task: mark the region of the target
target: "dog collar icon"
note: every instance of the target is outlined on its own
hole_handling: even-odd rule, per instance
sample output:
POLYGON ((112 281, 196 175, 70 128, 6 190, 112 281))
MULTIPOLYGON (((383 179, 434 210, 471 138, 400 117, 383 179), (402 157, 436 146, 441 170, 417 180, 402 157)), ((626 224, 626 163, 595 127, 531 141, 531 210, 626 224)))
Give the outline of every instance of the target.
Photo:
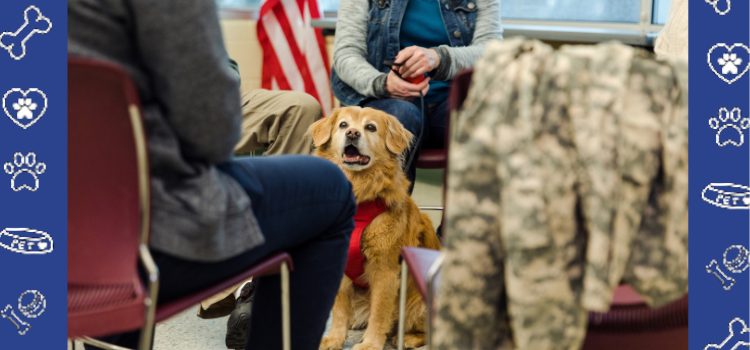
POLYGON ((6 228, 0 232, 0 247, 4 248, 12 252, 27 255, 37 255, 48 254, 52 252, 54 248, 54 243, 51 236, 48 233, 28 228, 6 228))
POLYGON ((702 193, 702 199, 707 202, 715 206, 726 209, 750 209, 750 187, 729 183, 712 183, 705 187, 702 193))

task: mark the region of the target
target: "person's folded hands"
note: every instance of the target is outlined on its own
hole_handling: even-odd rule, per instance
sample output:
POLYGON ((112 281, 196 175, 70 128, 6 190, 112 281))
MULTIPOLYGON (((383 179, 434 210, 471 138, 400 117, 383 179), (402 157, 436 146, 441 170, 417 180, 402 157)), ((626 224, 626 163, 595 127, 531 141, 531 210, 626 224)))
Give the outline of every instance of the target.
POLYGON ((395 63, 404 63, 399 69, 399 74, 405 78, 412 78, 429 72, 437 68, 440 63, 439 55, 436 50, 415 46, 410 46, 400 51, 395 59, 395 63))

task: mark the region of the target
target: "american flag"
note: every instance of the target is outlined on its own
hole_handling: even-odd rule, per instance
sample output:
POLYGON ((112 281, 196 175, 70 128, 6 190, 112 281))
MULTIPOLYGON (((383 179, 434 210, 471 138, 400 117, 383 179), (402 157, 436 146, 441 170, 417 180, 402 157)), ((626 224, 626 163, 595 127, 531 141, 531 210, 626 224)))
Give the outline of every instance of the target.
POLYGON ((319 3, 315 0, 268 0, 261 6, 260 19, 257 23, 257 34, 263 51, 262 88, 270 90, 290 90, 308 93, 318 100, 323 110, 324 115, 329 115, 333 102, 329 79, 330 72, 322 30, 311 27, 311 18, 322 18, 319 3))

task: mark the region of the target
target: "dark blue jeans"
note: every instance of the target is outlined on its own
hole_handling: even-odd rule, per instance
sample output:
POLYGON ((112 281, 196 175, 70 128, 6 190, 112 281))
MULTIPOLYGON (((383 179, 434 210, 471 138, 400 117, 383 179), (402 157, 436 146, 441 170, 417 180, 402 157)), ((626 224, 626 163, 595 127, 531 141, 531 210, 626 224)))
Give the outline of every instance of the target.
MULTIPOLYGON (((247 269, 272 253, 287 251, 293 258, 294 270, 290 275, 290 297, 292 349, 318 349, 326 323, 341 281, 346 263, 350 235, 354 227, 353 216, 356 210, 356 204, 350 183, 337 166, 326 160, 309 156, 272 156, 274 157, 242 158, 220 166, 221 170, 233 177, 247 192, 252 202, 252 208, 265 238, 264 244, 243 254, 221 262, 209 263, 190 261, 153 251, 153 256, 160 270, 161 280, 159 303, 169 302, 220 282, 247 269)), ((251 318, 250 334, 246 349, 282 349, 280 275, 257 278, 251 318)), ((124 347, 136 348, 140 331, 101 339, 124 347)))
POLYGON ((416 163, 421 149, 439 149, 444 147, 447 112, 447 98, 441 102, 429 104, 425 103, 424 124, 424 129, 422 117, 420 100, 418 98, 411 102, 398 99, 391 98, 385 99, 367 101, 363 103, 362 107, 369 107, 383 111, 396 117, 403 125, 408 130, 414 135, 413 146, 404 153, 407 162, 410 157, 414 157, 411 163, 407 168, 406 161, 404 170, 413 187, 416 174, 416 163))

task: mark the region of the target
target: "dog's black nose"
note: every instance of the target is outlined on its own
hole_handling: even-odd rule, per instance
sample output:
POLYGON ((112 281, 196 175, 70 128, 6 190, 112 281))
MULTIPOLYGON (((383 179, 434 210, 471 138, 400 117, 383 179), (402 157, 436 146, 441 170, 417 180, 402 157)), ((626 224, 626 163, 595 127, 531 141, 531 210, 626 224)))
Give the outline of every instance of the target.
POLYGON ((355 129, 348 129, 346 132, 346 136, 351 139, 356 139, 360 137, 361 135, 360 131, 359 131, 355 129))

